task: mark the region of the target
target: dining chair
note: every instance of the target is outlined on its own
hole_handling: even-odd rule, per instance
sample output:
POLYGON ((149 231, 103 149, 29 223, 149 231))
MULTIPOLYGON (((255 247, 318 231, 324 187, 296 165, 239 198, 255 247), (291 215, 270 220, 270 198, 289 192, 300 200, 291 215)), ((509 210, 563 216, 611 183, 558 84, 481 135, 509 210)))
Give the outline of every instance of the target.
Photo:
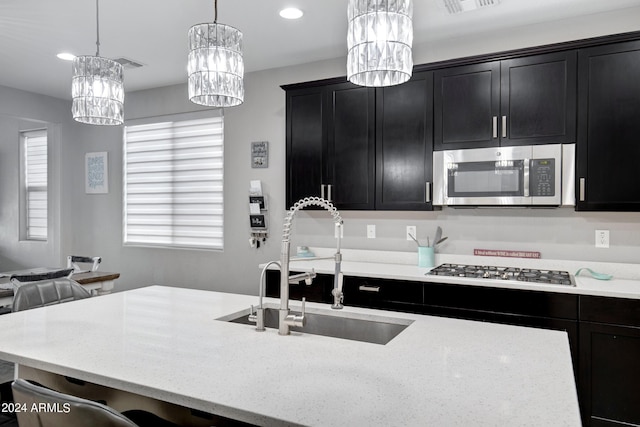
POLYGON ((16 413, 19 426, 24 427, 143 427, 149 426, 160 427, 172 427, 176 425, 149 412, 140 410, 128 411, 121 413, 106 405, 86 399, 55 391, 18 377, 12 384, 14 402, 18 407, 33 408, 47 407, 47 410, 34 410, 20 411, 16 413), (130 414, 137 422, 132 421, 126 414, 130 414))
POLYGON ((74 271, 74 268, 67 268, 65 269, 56 270, 44 273, 26 274, 14 274, 10 276, 10 281, 16 289, 21 286, 27 283, 46 280, 62 278, 70 278, 74 271))
POLYGON ((97 271, 99 266, 101 262, 101 257, 98 256, 94 257, 71 255, 67 257, 67 268, 73 268, 76 273, 78 272, 87 271, 87 268, 83 269, 79 264, 91 264, 89 271, 97 271))
POLYGON ((42 307, 91 297, 91 293, 81 285, 69 278, 64 277, 37 281, 24 284, 18 287, 14 294, 12 310, 14 312, 21 311, 38 307, 42 307))

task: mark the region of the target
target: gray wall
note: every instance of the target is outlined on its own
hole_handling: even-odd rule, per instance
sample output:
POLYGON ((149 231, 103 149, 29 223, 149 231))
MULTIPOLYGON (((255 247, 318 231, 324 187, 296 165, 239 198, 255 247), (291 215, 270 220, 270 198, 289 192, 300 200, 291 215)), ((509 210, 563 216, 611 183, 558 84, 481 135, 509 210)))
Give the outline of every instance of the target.
MULTIPOLYGON (((285 122, 285 95, 279 85, 345 75, 345 58, 247 74, 245 104, 225 110, 225 248, 223 252, 122 247, 121 233, 122 129, 81 125, 71 121, 68 101, 56 100, 6 88, 0 90, 0 173, 0 270, 22 266, 62 264, 67 254, 101 255, 104 259, 102 269, 121 272, 118 289, 127 289, 152 284, 163 284, 250 294, 256 294, 259 274, 256 264, 278 258, 284 206, 285 122), (12 135, 20 118, 56 123, 60 138, 59 145, 53 148, 54 166, 52 172, 58 181, 57 220, 53 221, 55 239, 38 249, 23 245, 16 240, 17 214, 17 142, 12 135), (270 238, 260 249, 251 249, 248 244, 249 235, 247 198, 250 180, 262 180, 269 207, 270 238), (109 195, 89 195, 84 193, 84 154, 93 151, 107 151, 109 155, 109 195), (250 142, 267 140, 270 144, 269 169, 250 169, 250 142)), ((536 250, 545 258, 630 262, 640 260, 640 213, 576 213, 569 209, 532 210, 518 209, 445 210, 437 212, 343 212, 345 223, 344 248, 413 251, 416 246, 404 239, 405 225, 416 225, 421 239, 433 233, 436 225, 441 225, 449 238, 442 252, 471 255, 473 248, 536 250), (594 249, 594 232, 597 228, 611 231, 611 249, 594 249), (377 225, 377 239, 366 239, 366 224, 377 225)), ((419 63, 640 29, 635 18, 640 15, 640 7, 622 12, 520 28, 512 33, 486 33, 481 37, 454 39, 414 48, 415 63, 419 63)), ((185 85, 127 93, 125 110, 128 119, 198 110, 187 98, 185 85)), ((332 223, 324 212, 303 212, 294 221, 292 245, 334 246, 332 223)))

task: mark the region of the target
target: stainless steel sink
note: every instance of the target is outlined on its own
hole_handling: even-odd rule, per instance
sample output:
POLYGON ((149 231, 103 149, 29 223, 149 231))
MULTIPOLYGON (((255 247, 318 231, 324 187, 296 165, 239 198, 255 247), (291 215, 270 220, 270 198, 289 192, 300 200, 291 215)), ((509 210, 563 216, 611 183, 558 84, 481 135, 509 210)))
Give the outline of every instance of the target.
MULTIPOLYGON (((292 327, 291 331, 365 342, 385 345, 400 333, 414 321, 410 320, 379 316, 362 315, 351 313, 341 315, 329 314, 329 311, 307 309, 305 314, 306 324, 303 328, 292 327)), ((248 320, 248 312, 246 311, 216 319, 233 323, 251 325, 256 325, 248 320)), ((265 307, 265 327, 278 329, 278 309, 265 307)))

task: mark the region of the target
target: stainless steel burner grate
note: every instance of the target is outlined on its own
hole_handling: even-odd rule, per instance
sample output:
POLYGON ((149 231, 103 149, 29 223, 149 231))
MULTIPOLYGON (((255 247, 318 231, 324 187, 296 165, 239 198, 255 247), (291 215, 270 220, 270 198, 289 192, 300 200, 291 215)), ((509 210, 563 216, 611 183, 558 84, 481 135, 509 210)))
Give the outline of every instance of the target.
POLYGON ((442 276, 502 280, 511 280, 536 283, 542 283, 571 286, 575 286, 575 281, 572 275, 565 271, 509 267, 485 266, 457 264, 442 264, 427 273, 429 275, 437 275, 442 276))

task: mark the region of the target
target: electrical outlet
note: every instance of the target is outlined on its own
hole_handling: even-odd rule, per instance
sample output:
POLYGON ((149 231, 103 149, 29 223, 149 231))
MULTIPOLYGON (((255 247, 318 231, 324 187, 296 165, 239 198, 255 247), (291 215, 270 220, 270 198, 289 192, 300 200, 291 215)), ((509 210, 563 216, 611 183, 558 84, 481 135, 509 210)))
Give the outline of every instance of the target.
POLYGON ((416 232, 416 226, 406 226, 406 240, 410 241, 414 241, 413 240, 412 236, 417 239, 416 232))
POLYGON ((595 247, 598 248, 609 248, 610 241, 609 230, 596 230, 595 233, 595 247))
POLYGON ((376 226, 374 225, 367 225, 367 238, 373 239, 376 238, 376 226))

